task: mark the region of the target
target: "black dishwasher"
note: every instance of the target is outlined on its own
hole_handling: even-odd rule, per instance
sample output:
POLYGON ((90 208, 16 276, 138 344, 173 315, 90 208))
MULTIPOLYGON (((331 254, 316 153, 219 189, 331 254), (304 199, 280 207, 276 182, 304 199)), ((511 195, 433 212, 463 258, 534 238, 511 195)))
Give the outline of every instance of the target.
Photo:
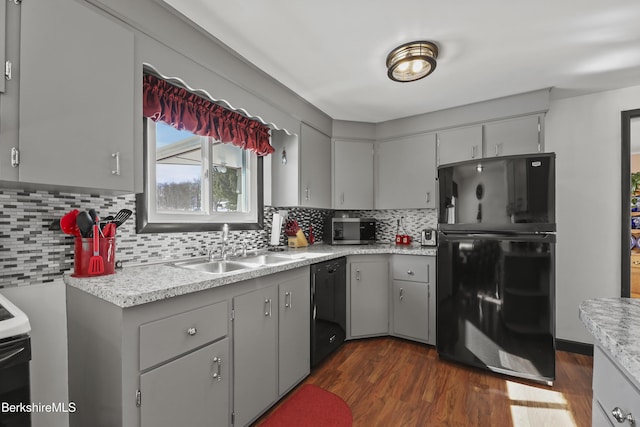
POLYGON ((346 333, 346 259, 343 257, 332 260, 311 265, 311 367, 315 367, 326 357, 340 346, 345 341, 346 333))

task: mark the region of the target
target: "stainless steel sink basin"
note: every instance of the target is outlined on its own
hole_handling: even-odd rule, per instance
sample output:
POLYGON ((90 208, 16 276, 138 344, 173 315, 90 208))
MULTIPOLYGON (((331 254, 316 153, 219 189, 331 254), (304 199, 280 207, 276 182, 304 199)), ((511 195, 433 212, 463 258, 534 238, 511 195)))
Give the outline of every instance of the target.
POLYGON ((285 262, 292 261, 292 258, 288 257, 281 256, 268 254, 260 254, 262 255, 251 256, 239 258, 238 261, 244 263, 260 265, 265 265, 281 263, 285 262))
POLYGON ((172 265, 178 267, 216 274, 220 274, 247 269, 255 268, 255 265, 239 262, 227 260, 219 260, 211 261, 200 259, 190 260, 172 263, 172 265))

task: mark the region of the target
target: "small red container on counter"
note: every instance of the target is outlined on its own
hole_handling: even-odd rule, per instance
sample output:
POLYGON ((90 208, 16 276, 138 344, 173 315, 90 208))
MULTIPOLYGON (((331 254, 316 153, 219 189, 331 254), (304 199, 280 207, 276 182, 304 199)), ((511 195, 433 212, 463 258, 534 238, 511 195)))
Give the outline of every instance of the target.
POLYGON ((115 252, 116 248, 115 237, 105 238, 99 238, 99 256, 103 257, 104 271, 99 274, 89 274, 89 269, 90 259, 93 255, 93 238, 86 238, 76 237, 74 249, 74 270, 73 277, 93 277, 105 275, 114 274, 115 268, 115 252))
POLYGON ((397 233, 395 243, 396 241, 396 245, 410 245, 411 243, 411 237, 408 235, 404 235, 398 234, 397 233))

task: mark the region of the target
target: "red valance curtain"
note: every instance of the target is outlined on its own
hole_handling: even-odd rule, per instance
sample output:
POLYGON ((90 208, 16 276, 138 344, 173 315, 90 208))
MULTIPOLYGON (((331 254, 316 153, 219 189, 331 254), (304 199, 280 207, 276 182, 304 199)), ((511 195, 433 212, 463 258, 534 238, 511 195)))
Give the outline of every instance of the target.
POLYGON ((170 125, 179 130, 186 130, 194 134, 202 136, 209 136, 224 143, 229 143, 242 148, 256 152, 260 156, 265 156, 275 151, 270 144, 269 127, 235 112, 227 109, 189 91, 150 74, 143 74, 143 115, 155 122, 161 121, 170 125))

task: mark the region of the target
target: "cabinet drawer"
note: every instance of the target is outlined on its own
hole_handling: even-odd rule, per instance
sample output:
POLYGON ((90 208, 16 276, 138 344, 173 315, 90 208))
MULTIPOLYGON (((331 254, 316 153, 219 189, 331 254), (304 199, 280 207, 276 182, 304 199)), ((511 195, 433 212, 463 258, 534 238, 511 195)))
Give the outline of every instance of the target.
POLYGON ((393 258, 393 279, 399 280, 423 282, 428 283, 430 271, 428 260, 424 257, 420 256, 397 256, 393 258))
POLYGON ((228 327, 227 302, 221 302, 152 322, 140 325, 140 371, 158 364, 227 335, 228 327))
POLYGON ((619 408, 625 414, 633 413, 634 418, 640 418, 640 392, 624 375, 598 346, 594 346, 593 394, 594 400, 597 400, 604 410, 609 421, 616 426, 618 422, 611 413, 615 408, 619 408))

